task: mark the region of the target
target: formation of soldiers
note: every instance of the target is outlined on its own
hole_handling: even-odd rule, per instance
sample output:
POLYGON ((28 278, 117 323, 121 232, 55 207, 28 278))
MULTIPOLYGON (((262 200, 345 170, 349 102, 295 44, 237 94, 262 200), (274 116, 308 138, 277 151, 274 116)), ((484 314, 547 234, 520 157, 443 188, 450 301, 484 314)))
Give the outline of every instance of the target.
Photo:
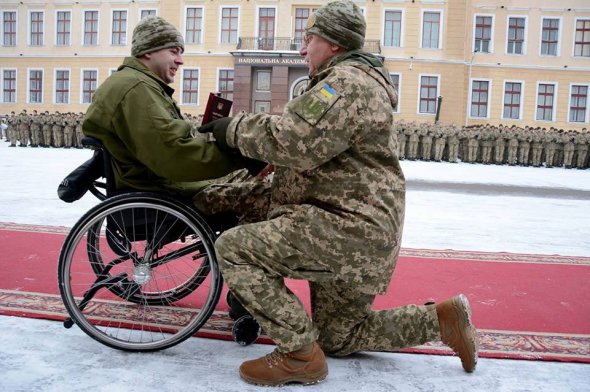
POLYGON ((461 162, 491 164, 503 164, 542 167, 559 167, 585 169, 589 164, 590 132, 585 128, 580 131, 525 126, 524 128, 516 126, 472 125, 461 127, 450 125, 398 121, 396 124, 400 158, 411 160, 461 162))
MULTIPOLYGON (((400 159, 434 161, 463 162, 474 163, 575 168, 582 169, 588 168, 589 162, 590 132, 585 128, 580 131, 551 128, 484 125, 471 125, 463 127, 440 124, 407 122, 400 120, 395 123, 397 131, 400 159)), ((4 136, 11 147, 22 146, 39 147, 82 148, 82 129, 83 113, 70 113, 50 112, 38 113, 35 109, 29 114, 24 108, 20 114, 11 113, 2 120, 5 125, 0 137, 4 136)), ((201 124, 202 115, 184 114, 184 118, 190 123, 193 130, 201 124)))
POLYGON ((21 147, 40 147, 79 148, 83 147, 81 141, 83 137, 82 128, 83 113, 59 113, 61 112, 50 113, 46 111, 42 113, 37 113, 36 109, 29 114, 25 108, 18 114, 12 112, 4 119, 7 126, 5 133, 6 141, 10 142, 10 147, 16 147, 17 145, 21 147))

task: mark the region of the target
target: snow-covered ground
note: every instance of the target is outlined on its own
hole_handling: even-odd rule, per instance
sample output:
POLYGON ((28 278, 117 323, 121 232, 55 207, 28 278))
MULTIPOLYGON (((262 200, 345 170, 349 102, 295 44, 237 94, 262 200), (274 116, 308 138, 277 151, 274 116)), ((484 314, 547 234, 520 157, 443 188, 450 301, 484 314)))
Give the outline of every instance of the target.
MULTIPOLYGON (((402 165, 408 182, 406 218, 402 246, 410 248, 449 249, 590 256, 590 170, 573 170, 403 161, 402 165)), ((148 354, 133 354, 115 351, 96 343, 77 329, 66 330, 57 322, 0 316, 0 391, 180 391, 253 391, 261 389, 242 383, 236 369, 242 361, 260 356, 273 348, 265 345, 242 347, 230 342, 194 338, 166 351, 148 354)), ((590 384, 590 366, 582 364, 481 359, 475 374, 464 374, 457 358, 406 354, 366 353, 343 359, 329 359, 330 375, 325 382, 305 390, 335 391, 587 391, 590 384)), ((3 180, 0 190, 0 222, 70 226, 97 201, 90 194, 72 205, 57 200, 56 187, 63 177, 90 156, 90 150, 11 148, 3 140, 0 144, 0 174, 3 180)), ((0 272, 11 265, 0 255, 0 272)), ((297 391, 305 387, 287 386, 281 391, 297 391)))

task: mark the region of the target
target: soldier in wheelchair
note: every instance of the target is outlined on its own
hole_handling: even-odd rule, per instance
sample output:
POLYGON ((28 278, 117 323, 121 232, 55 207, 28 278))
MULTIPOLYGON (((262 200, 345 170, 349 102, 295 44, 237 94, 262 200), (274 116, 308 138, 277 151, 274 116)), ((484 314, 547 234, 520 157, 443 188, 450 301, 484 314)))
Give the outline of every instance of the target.
MULTIPOLYGON (((177 29, 160 17, 151 17, 139 22, 133 33, 132 54, 97 90, 83 122, 84 142, 95 150, 94 156, 69 175, 59 186, 58 195, 67 203, 79 199, 88 190, 104 201, 84 216, 70 232, 60 255, 59 278, 62 297, 71 317, 66 326, 76 323, 93 338, 114 348, 146 351, 166 348, 191 336, 212 314, 220 295, 222 283, 216 263, 213 244, 218 234, 238 223, 261 218, 251 216, 253 202, 243 196, 251 193, 260 196, 268 190, 268 182, 254 176, 267 164, 220 150, 215 142, 194 131, 182 115, 172 96, 174 90, 169 86, 183 62, 184 41, 177 29), (201 214, 191 202, 192 195, 215 183, 221 186, 219 204, 212 208, 220 213, 201 214), (134 314, 135 319, 119 323, 98 321, 92 312, 100 303, 110 313, 134 314), (154 326, 156 316, 173 317, 159 307, 179 303, 176 318, 181 321, 175 326, 154 326), (121 331, 131 324, 139 324, 144 336, 123 336, 121 331), (85 252, 91 264, 86 267, 76 256, 85 252), (122 305, 121 299, 138 305, 132 308, 122 305), (103 185, 94 181, 100 177, 107 179, 103 185), (201 311, 182 312, 189 308, 201 311)), ((229 314, 236 320, 232 336, 239 344, 249 344, 258 337, 261 328, 242 306, 228 292, 229 314)))

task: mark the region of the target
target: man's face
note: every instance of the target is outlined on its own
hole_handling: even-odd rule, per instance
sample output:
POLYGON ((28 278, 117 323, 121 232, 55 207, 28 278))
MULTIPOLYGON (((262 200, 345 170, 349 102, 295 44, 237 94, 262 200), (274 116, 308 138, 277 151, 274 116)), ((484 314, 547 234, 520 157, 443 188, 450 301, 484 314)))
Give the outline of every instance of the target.
POLYGON ((166 83, 168 84, 172 83, 177 72, 180 66, 183 64, 182 51, 179 47, 172 47, 145 54, 142 61, 158 76, 166 83))
POLYGON ((299 52, 305 59, 308 65, 309 75, 313 75, 322 64, 339 53, 345 50, 319 36, 312 34, 306 34, 301 48, 299 52))

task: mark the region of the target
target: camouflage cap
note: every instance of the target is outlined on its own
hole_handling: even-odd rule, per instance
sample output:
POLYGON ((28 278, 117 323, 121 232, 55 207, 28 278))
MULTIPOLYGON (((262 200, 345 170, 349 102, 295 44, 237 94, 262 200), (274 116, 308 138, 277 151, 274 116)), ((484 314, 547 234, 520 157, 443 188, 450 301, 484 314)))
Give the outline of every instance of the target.
POLYGON ((184 52, 184 41, 180 32, 171 24, 161 17, 157 16, 151 16, 140 21, 133 31, 131 55, 135 57, 139 57, 145 54, 167 48, 176 47, 180 47, 184 52))
POLYGON ((307 33, 317 35, 337 45, 349 50, 357 49, 361 49, 364 45, 366 29, 366 23, 363 15, 359 7, 350 0, 341 0, 328 3, 317 10, 308 20, 306 31, 307 33))

